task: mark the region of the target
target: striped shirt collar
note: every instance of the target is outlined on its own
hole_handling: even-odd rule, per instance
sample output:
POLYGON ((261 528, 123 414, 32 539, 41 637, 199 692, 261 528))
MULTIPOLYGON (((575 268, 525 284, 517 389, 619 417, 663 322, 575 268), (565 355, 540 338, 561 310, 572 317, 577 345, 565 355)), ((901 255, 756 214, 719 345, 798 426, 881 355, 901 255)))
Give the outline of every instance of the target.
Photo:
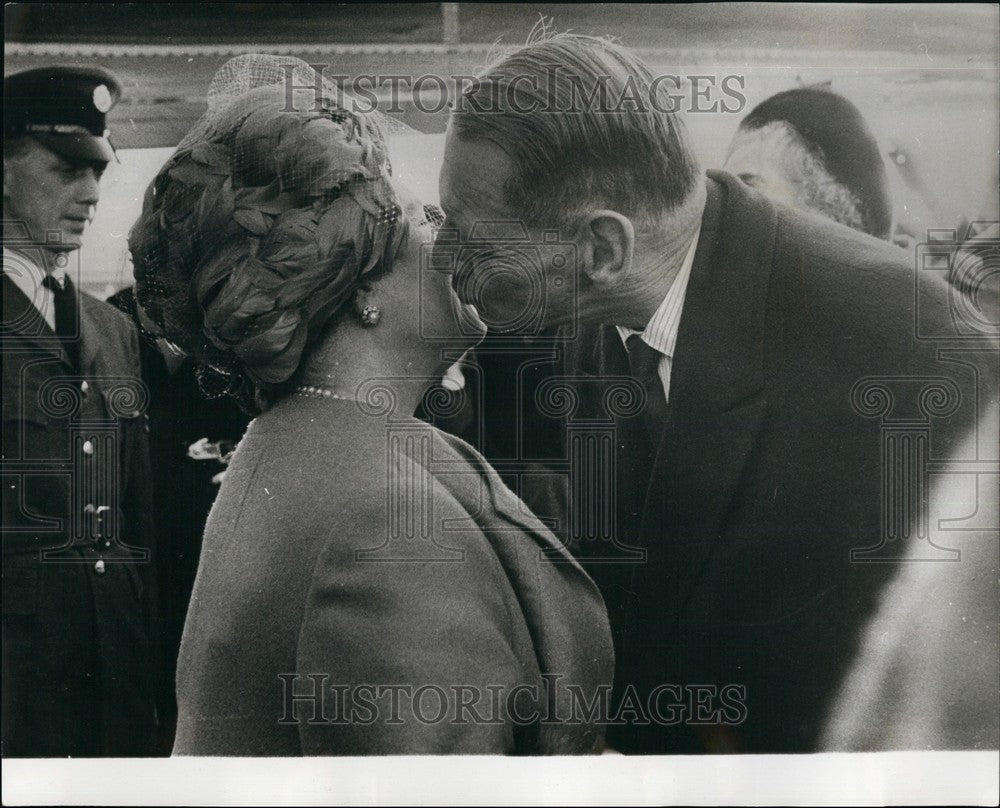
POLYGON ((700 234, 700 224, 693 237, 680 269, 661 303, 650 319, 642 332, 623 326, 616 326, 623 343, 633 334, 641 333, 643 341, 668 358, 672 358, 676 344, 683 305, 700 234))

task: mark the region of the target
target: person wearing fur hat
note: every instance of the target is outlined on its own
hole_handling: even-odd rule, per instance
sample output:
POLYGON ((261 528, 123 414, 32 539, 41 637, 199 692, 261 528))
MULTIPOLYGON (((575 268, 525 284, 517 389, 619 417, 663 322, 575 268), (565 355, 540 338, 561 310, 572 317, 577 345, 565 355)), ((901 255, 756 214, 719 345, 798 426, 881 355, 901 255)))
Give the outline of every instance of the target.
POLYGON ((815 213, 881 239, 889 240, 892 228, 892 207, 885 167, 878 144, 858 109, 846 98, 824 87, 808 86, 781 92, 763 101, 744 118, 730 146, 724 169, 776 200, 815 213))

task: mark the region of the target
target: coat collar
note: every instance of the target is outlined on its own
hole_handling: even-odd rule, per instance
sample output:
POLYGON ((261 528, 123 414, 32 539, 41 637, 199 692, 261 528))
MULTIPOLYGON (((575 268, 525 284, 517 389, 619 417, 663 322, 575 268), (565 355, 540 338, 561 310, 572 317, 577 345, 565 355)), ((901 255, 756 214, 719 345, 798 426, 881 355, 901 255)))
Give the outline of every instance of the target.
POLYGON ((680 324, 671 380, 670 420, 657 454, 647 493, 641 533, 648 548, 655 548, 662 561, 652 566, 669 569, 674 585, 663 588, 665 613, 676 615, 683 606, 729 514, 743 471, 753 449, 766 410, 764 364, 766 299, 774 246, 776 214, 773 207, 761 197, 749 193, 738 179, 722 172, 708 172, 708 194, 700 238, 680 324))
POLYGON ((671 404, 680 410, 704 410, 707 405, 719 413, 730 411, 763 389, 763 370, 766 298, 773 249, 776 215, 773 207, 761 197, 750 194, 740 181, 725 173, 712 171, 708 175, 708 192, 701 233, 681 318, 671 380, 677 384, 676 398, 671 394, 671 404))
MULTIPOLYGON (((632 585, 654 595, 653 615, 678 615, 698 579, 698 575, 723 529, 766 412, 764 356, 767 294, 773 257, 777 215, 773 206, 761 196, 749 192, 738 179, 722 172, 709 172, 701 231, 682 312, 672 367, 668 422, 647 481, 619 480, 623 486, 643 486, 646 494, 639 537, 649 556, 636 575, 650 580, 632 585)), ((627 356, 614 326, 582 327, 579 338, 567 344, 566 374, 592 380, 629 374, 627 356)))
MULTIPOLYGON (((3 325, 2 332, 5 337, 15 335, 36 348, 50 354, 69 367, 70 361, 57 336, 31 301, 7 275, 2 275, 3 303, 3 325)), ((97 306, 92 305, 92 300, 76 288, 69 276, 64 280, 76 296, 79 304, 80 350, 80 374, 93 375, 99 362, 98 348, 102 338, 102 329, 97 306)))
MULTIPOLYGON (((80 348, 80 373, 86 375, 97 374, 99 362, 98 347, 104 339, 99 316, 100 303, 78 290, 74 290, 79 304, 80 348)), ((72 285, 71 280, 67 277, 66 281, 68 285, 72 285)))
MULTIPOLYGON (((540 548, 542 556, 555 563, 565 563, 580 569, 579 564, 564 544, 546 528, 534 514, 527 510, 519 498, 509 491, 489 462, 475 449, 460 438, 435 429, 435 434, 455 452, 480 472, 487 485, 487 490, 494 512, 512 525, 533 538, 540 548)), ((448 478, 446 473, 439 475, 440 480, 444 481, 448 478)))
MULTIPOLYGON (((763 387, 764 315, 776 220, 775 210, 762 196, 751 194, 739 180, 722 171, 708 171, 707 196, 699 238, 682 311, 671 372, 671 406, 676 403, 701 409, 708 404, 720 411, 728 410, 763 387), (684 387, 675 396, 674 383, 684 387)), ((576 375, 597 376, 606 374, 610 368, 627 368, 612 349, 622 345, 614 326, 582 326, 577 337, 565 342, 573 364, 566 364, 576 375)))
POLYGON ((45 319, 25 293, 3 272, 2 277, 3 305, 3 324, 2 331, 4 338, 15 336, 41 351, 49 354, 68 365, 69 359, 56 334, 48 325, 45 319))
MULTIPOLYGON (((721 171, 708 171, 706 204, 697 248, 681 316, 675 351, 672 360, 670 406, 688 418, 704 414, 706 410, 725 414, 756 396, 763 388, 766 295, 773 251, 776 216, 774 208, 762 197, 750 194, 739 180, 721 171)), ((627 356, 614 326, 582 326, 577 337, 566 342, 565 369, 571 376, 596 377, 628 373, 627 356)))

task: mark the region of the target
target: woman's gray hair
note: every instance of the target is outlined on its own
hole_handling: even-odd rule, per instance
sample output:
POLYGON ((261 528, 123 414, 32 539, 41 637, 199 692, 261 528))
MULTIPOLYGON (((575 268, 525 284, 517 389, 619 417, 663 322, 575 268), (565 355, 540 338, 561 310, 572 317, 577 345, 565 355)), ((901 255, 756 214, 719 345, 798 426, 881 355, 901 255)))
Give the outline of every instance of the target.
POLYGON ((564 226, 585 209, 603 206, 634 219, 639 226, 658 222, 684 204, 702 173, 682 122, 674 112, 676 85, 657 79, 635 53, 606 39, 566 34, 538 38, 486 68, 475 83, 460 94, 451 121, 458 137, 489 140, 504 150, 517 167, 505 191, 509 207, 539 226, 564 226))
POLYGON ((730 148, 731 155, 742 137, 756 137, 765 142, 775 161, 780 164, 795 195, 793 203, 798 208, 812 211, 859 231, 867 233, 860 200, 848 187, 834 178, 821 157, 813 152, 795 128, 785 121, 774 121, 752 130, 740 129, 730 148))

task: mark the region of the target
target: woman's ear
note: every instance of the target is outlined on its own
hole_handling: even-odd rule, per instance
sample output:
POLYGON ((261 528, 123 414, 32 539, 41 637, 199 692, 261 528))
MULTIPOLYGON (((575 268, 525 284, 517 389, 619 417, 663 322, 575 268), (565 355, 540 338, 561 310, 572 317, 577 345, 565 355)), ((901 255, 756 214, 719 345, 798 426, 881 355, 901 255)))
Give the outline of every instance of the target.
POLYGON ((580 232, 581 248, 578 255, 583 273, 595 284, 607 286, 617 284, 629 273, 633 254, 635 237, 633 225, 630 219, 616 212, 608 210, 600 210, 589 213, 582 224, 580 232))

